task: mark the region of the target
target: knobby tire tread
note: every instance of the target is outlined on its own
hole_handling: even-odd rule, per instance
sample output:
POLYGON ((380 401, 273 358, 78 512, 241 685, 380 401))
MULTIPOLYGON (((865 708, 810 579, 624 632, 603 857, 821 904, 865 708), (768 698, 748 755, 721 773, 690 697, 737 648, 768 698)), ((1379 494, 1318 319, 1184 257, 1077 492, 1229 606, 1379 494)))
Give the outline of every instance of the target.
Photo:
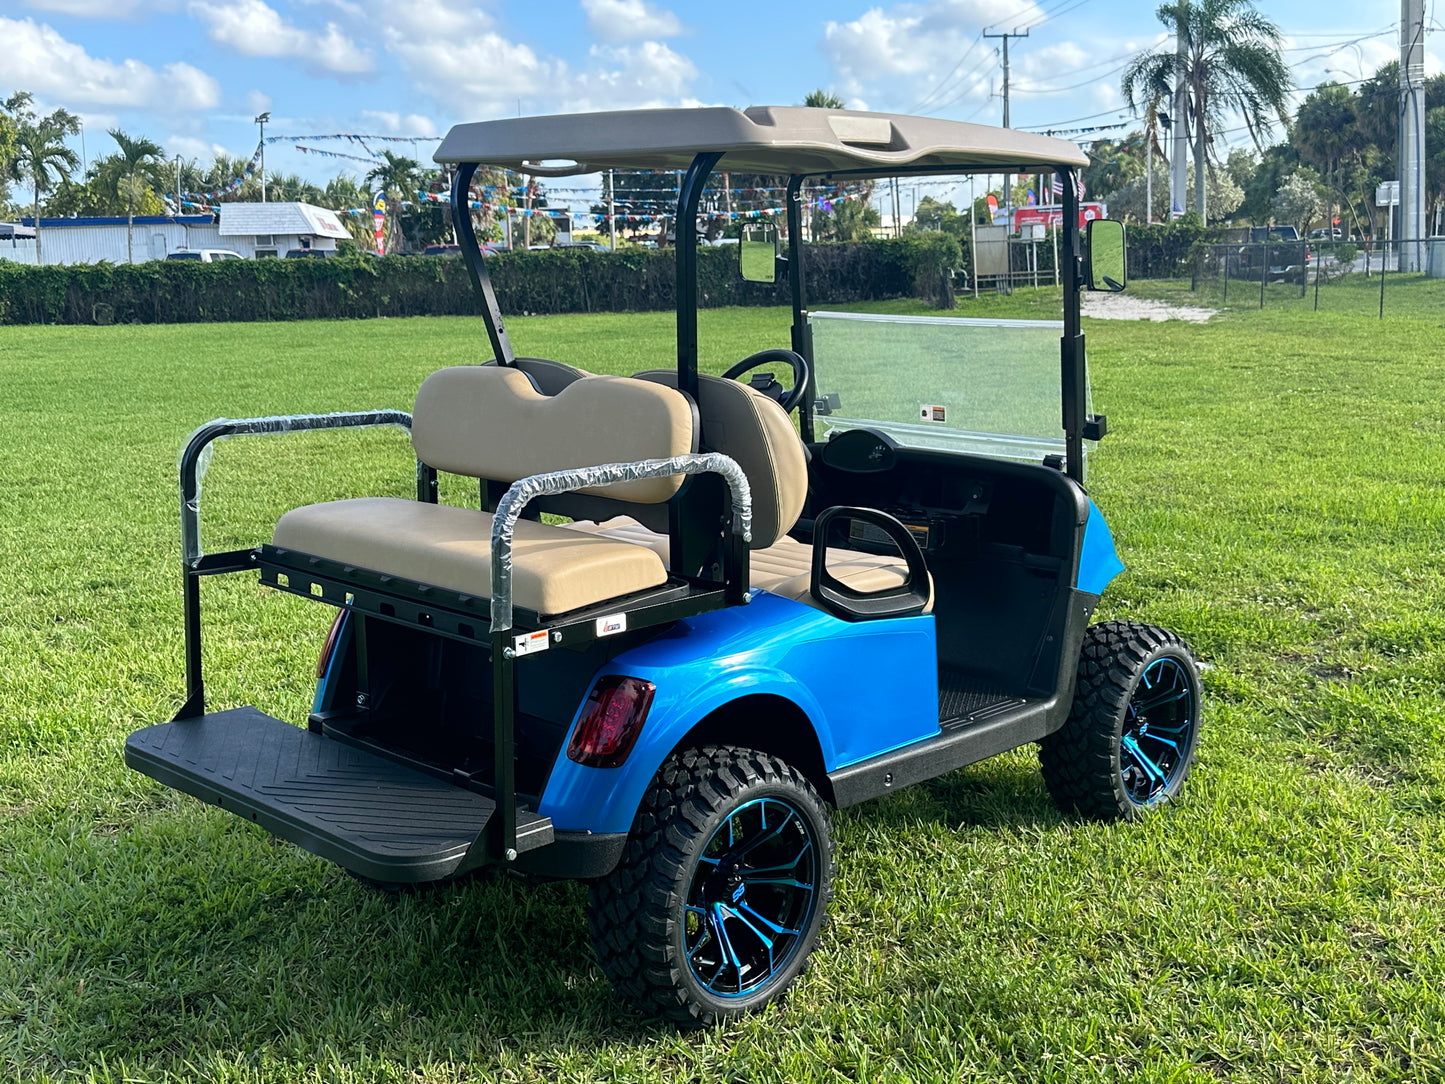
MULTIPOLYGON (((688 1026, 712 1025, 719 1015, 690 996, 682 975, 688 960, 671 958, 673 923, 680 909, 676 896, 688 890, 681 874, 711 821, 735 804, 738 795, 760 782, 796 789, 798 798, 812 801, 821 813, 826 836, 826 810, 807 778, 780 759, 759 751, 730 746, 707 746, 674 754, 663 765, 643 799, 621 861, 611 874, 592 883, 587 914, 591 936, 600 965, 618 993, 644 1013, 688 1026)), ((828 860, 821 874, 817 910, 825 917, 836 869, 831 846, 824 847, 828 860)), ((806 969, 810 945, 803 945, 803 962, 788 984, 806 969)))
MULTIPOLYGON (((1162 648, 1176 648, 1186 657, 1193 658, 1182 638, 1167 629, 1135 621, 1108 621, 1088 627, 1081 650, 1076 690, 1069 718, 1062 728, 1040 742, 1040 762, 1046 786, 1055 802, 1066 811, 1101 820, 1129 819, 1141 815, 1148 807, 1137 806, 1126 794, 1119 772, 1117 738, 1118 722, 1128 703, 1134 682, 1149 658, 1162 648)), ((1169 794, 1178 794, 1193 766, 1196 749, 1191 749, 1169 794)))

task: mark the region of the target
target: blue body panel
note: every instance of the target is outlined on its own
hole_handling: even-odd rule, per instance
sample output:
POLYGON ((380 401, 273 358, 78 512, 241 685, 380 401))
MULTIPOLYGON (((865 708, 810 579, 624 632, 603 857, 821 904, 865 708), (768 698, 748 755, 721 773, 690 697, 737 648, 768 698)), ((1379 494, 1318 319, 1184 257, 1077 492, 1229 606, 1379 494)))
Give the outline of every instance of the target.
MULTIPOLYGON (((598 673, 630 675, 654 682, 657 691, 643 731, 626 763, 614 769, 597 769, 576 764, 560 751, 537 811, 552 818, 556 829, 628 832, 645 791, 662 762, 688 731, 717 708, 746 695, 773 694, 795 703, 810 720, 818 738, 826 769, 831 771, 939 733, 935 623, 930 615, 850 623, 790 599, 756 590, 750 605, 715 611, 681 621, 666 635, 619 655, 598 673)), ((526 663, 519 667, 519 680, 526 681, 526 663)))
POLYGON ((1125 568, 1117 554, 1111 533, 1100 510, 1090 498, 1088 515, 1081 550, 1076 588, 1080 591, 1101 596, 1108 583, 1125 568))

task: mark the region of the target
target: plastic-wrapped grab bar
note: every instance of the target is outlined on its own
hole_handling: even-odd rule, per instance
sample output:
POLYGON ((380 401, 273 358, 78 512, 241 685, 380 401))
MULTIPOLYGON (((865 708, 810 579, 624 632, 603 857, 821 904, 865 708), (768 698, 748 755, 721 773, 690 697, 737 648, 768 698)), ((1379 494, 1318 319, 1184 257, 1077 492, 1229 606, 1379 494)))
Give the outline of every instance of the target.
MULTIPOLYGON (((302 431, 379 426, 395 426, 410 431, 412 418, 408 412, 397 410, 374 410, 370 411, 264 417, 249 419, 216 419, 197 428, 188 438, 179 458, 183 562, 189 568, 195 567, 202 557, 199 504, 202 480, 210 463, 212 441, 232 436, 276 434, 302 431)), ((418 482, 420 491, 424 467, 418 462, 418 482)))
POLYGON ((750 487, 746 476, 736 461, 720 453, 693 453, 674 457, 569 469, 531 476, 513 483, 499 502, 493 518, 491 545, 491 632, 495 634, 512 629, 513 617, 511 580, 513 535, 516 523, 526 505, 535 498, 626 481, 683 474, 717 473, 723 476, 730 489, 733 519, 732 530, 747 542, 751 541, 752 512, 750 487))

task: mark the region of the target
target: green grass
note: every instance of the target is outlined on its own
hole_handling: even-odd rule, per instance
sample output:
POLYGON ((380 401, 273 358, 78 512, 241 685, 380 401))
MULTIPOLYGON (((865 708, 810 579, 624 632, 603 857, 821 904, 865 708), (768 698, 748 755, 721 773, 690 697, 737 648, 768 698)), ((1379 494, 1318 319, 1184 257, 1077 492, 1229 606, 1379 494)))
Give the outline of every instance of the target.
MULTIPOLYGON (((590 956, 577 885, 528 886, 504 878, 398 900, 373 895, 337 869, 122 767, 124 734, 175 710, 182 680, 175 459, 187 431, 211 417, 406 405, 430 369, 479 357, 484 340, 476 321, 427 320, 228 326, 6 329, 0 347, 0 659, 0 1078, 30 1080, 404 1081, 1431 1080, 1445 1075, 1445 402, 1438 321, 1268 310, 1225 314, 1208 325, 1089 323, 1095 402, 1112 430, 1091 461, 1091 492, 1108 514, 1129 571, 1109 589, 1102 617, 1130 616, 1178 628, 1211 665, 1201 760, 1183 803, 1135 827, 1082 823, 1052 810, 1027 749, 839 814, 840 884, 831 924, 812 968, 784 1004, 715 1032, 688 1036, 638 1020, 615 1001, 590 956)), ((355 492, 406 494, 411 470, 404 440, 396 432, 234 440, 219 446, 202 498, 209 546, 253 543, 286 506, 355 492)), ((214 705, 249 703, 299 721, 327 609, 263 591, 244 576, 206 583, 208 689, 214 705)), ((668 363, 672 322, 666 315, 514 319, 519 350, 618 373, 668 363)), ((704 361, 714 371, 753 350, 787 342, 783 312, 704 312, 704 361)), ((960 310, 1018 316, 1040 308, 1031 294, 960 310)))

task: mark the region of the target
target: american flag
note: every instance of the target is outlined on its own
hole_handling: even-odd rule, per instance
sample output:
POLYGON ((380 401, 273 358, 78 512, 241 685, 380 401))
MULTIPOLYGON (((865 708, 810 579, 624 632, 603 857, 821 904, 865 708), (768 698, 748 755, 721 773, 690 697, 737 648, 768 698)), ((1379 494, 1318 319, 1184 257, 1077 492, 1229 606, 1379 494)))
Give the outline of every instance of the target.
MULTIPOLYGON (((1052 191, 1055 196, 1063 196, 1063 182, 1058 174, 1054 174, 1052 182, 1052 191)), ((1076 176, 1075 183, 1077 198, 1082 202, 1085 197, 1085 187, 1084 182, 1081 176, 1076 176)))

